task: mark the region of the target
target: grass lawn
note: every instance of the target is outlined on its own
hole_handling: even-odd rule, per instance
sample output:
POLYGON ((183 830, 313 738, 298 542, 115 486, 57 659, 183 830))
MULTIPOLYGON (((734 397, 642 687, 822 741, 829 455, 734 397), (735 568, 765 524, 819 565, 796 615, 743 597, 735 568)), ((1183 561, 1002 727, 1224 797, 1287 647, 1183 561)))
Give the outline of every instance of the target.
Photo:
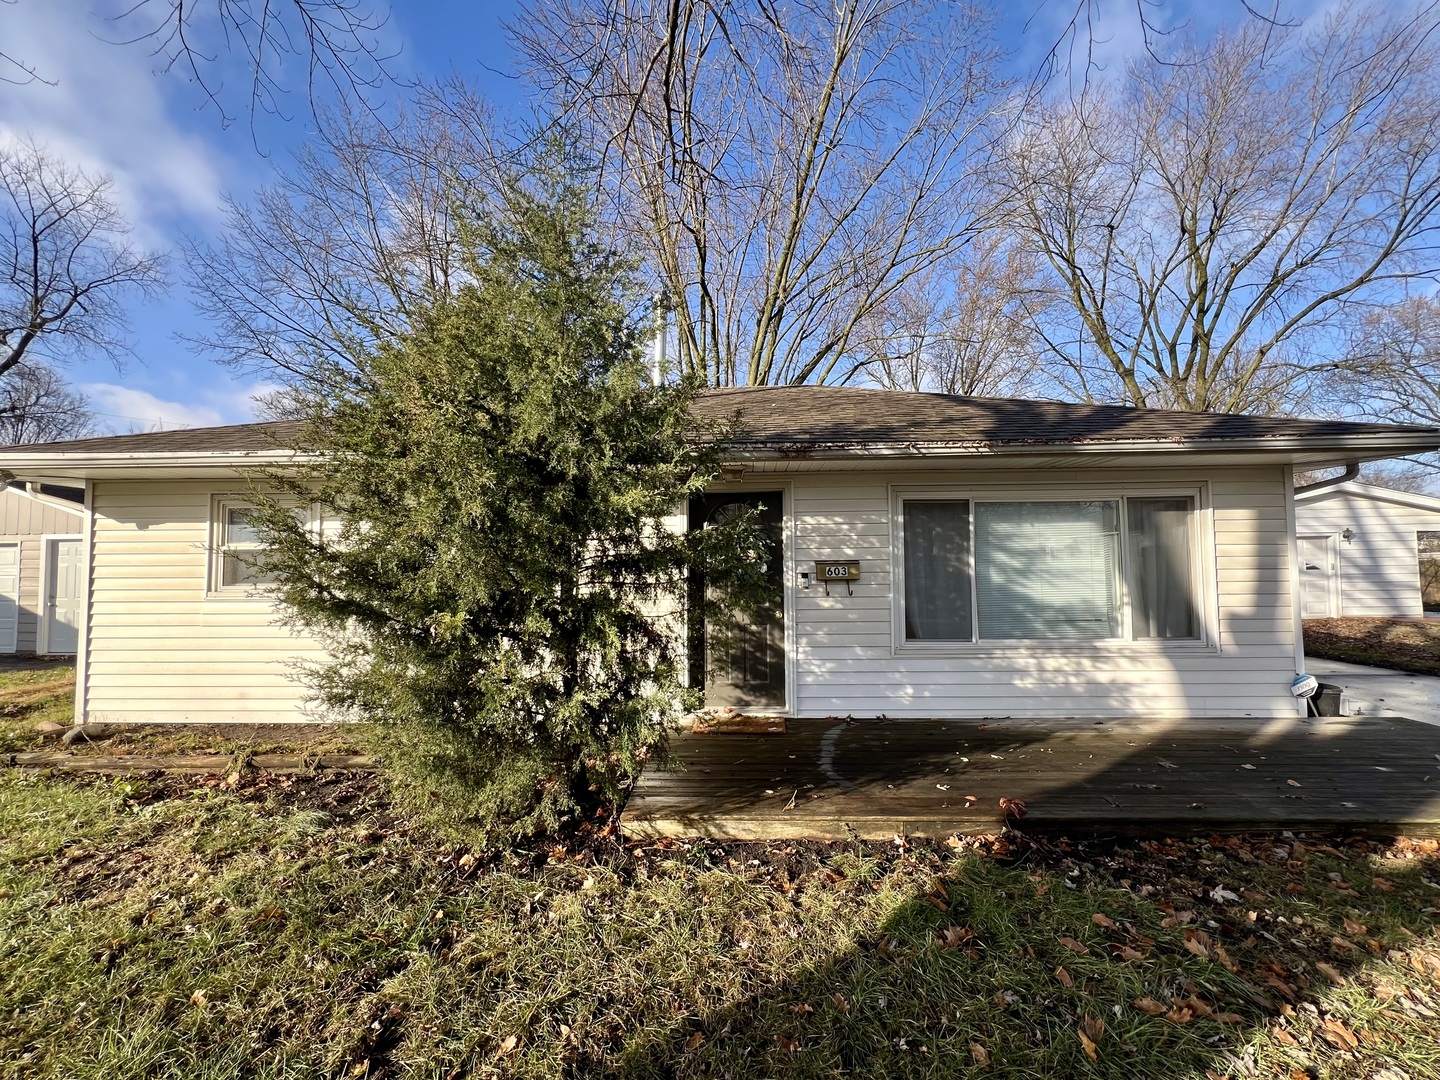
POLYGON ((484 856, 398 814, 378 777, 72 780, 13 770, 0 774, 0 1077, 951 1077, 1347 1077, 1387 1080, 1440 1076, 1440 874, 1435 843, 1297 840, 1288 836, 1076 845, 1002 838, 928 846, 681 843, 624 844, 596 829, 565 843, 484 856))
MULTIPOLYGON (((251 724, 173 725, 129 725, 95 740, 79 739, 67 749, 79 755, 148 755, 218 753, 234 755, 242 752, 323 754, 355 751, 358 744, 342 729, 326 725, 288 724, 258 725, 251 724)), ((0 663, 0 754, 56 749, 56 740, 42 738, 37 728, 45 721, 70 727, 74 714, 75 670, 73 661, 19 659, 0 663)))
POLYGON ((1304 624, 1305 651, 1308 655, 1339 661, 1363 664, 1430 675, 1440 675, 1440 619, 1337 618, 1333 619, 1307 620, 1304 624))
POLYGON ((49 722, 68 726, 72 721, 74 706, 75 671, 73 661, 20 660, 0 663, 0 751, 13 752, 40 745, 36 735, 37 724, 49 722))

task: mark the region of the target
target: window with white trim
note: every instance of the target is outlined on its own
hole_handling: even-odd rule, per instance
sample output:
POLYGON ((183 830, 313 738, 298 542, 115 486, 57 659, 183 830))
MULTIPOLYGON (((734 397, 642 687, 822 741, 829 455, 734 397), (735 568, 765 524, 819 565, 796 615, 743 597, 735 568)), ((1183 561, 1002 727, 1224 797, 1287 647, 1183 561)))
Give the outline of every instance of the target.
POLYGON ((990 499, 908 496, 900 500, 903 642, 944 643, 1028 641, 1197 641, 1202 637, 1195 558, 1197 498, 1189 493, 1065 499, 990 499))
MULTIPOLYGON (((220 498, 214 501, 212 524, 212 563, 210 573, 210 592, 244 594, 273 583, 275 575, 265 567, 265 551, 254 517, 254 506, 245 500, 220 498)), ((310 524, 312 516, 308 508, 295 508, 294 513, 301 524, 310 524)))

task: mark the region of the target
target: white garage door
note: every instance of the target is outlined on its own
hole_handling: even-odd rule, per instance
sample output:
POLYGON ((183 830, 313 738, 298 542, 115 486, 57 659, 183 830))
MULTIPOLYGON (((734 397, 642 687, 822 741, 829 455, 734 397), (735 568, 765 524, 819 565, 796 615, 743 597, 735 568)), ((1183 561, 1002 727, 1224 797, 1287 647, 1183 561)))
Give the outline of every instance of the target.
POLYGON ((18 543, 2 543, 0 547, 0 653, 14 653, 17 645, 19 598, 20 547, 18 543))

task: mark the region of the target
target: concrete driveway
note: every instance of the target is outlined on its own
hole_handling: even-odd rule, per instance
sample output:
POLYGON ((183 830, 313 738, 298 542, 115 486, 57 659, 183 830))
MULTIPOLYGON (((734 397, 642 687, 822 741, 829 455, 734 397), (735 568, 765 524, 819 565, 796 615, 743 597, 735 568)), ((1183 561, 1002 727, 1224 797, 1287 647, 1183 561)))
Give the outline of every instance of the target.
POLYGON ((1315 658, 1306 657, 1306 670, 1321 681, 1342 686, 1345 690, 1345 705, 1347 713, 1353 715, 1401 716, 1440 727, 1440 678, 1315 658))

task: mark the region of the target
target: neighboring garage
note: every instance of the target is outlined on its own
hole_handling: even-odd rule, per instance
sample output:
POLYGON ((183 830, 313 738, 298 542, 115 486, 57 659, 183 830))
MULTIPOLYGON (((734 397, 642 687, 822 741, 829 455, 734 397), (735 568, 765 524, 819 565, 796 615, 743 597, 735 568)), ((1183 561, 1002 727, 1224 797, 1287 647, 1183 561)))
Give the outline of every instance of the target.
POLYGON ((1295 492, 1295 513, 1303 614, 1306 619, 1342 617, 1387 617, 1418 618, 1425 614, 1421 575, 1436 568, 1435 552, 1440 550, 1440 498, 1350 482, 1295 492))
POLYGON ((0 654, 62 655, 76 653, 83 600, 83 506, 65 497, 71 489, 9 486, 0 489, 0 654))

